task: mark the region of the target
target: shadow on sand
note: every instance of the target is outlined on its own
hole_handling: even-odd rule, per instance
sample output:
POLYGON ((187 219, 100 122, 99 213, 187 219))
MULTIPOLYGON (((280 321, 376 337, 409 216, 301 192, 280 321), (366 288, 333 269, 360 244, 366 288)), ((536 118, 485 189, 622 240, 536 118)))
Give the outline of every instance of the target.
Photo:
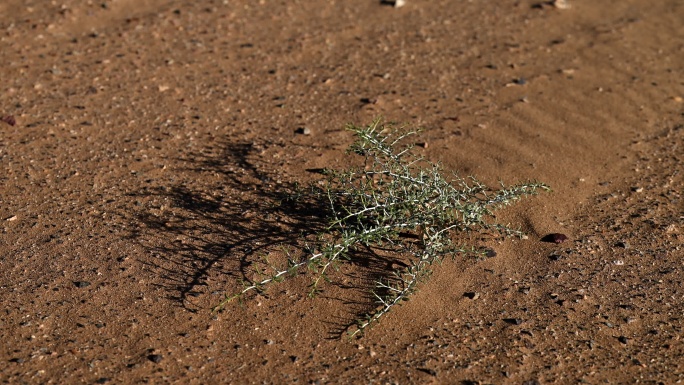
MULTIPOLYGON (((261 277, 253 272, 265 268, 263 256, 288 253, 288 258, 302 260, 307 256, 306 246, 315 246, 320 233, 326 229, 329 202, 312 194, 302 193, 303 189, 294 183, 276 182, 280 176, 277 170, 262 171, 257 147, 250 143, 227 143, 221 143, 219 151, 195 153, 180 161, 188 167, 179 171, 197 177, 191 182, 179 183, 169 187, 150 187, 133 194, 134 198, 148 202, 134 215, 137 227, 131 236, 148 250, 150 258, 142 262, 160 277, 159 283, 169 294, 170 298, 189 311, 209 311, 210 307, 219 303, 225 293, 232 294, 241 291, 241 282, 250 284, 261 277), (208 174, 213 176, 214 186, 204 180, 208 174)), ((337 338, 362 315, 374 309, 374 301, 370 291, 376 280, 388 276, 397 261, 380 255, 371 249, 355 250, 350 257, 351 267, 344 272, 336 272, 319 297, 326 301, 337 301, 348 310, 348 317, 324 321, 331 325, 331 338, 337 338), (330 284, 336 287, 335 293, 345 293, 340 296, 328 294, 325 290, 330 284), (344 280, 338 280, 340 274, 345 275, 344 280)), ((307 293, 302 293, 303 301, 307 293)))

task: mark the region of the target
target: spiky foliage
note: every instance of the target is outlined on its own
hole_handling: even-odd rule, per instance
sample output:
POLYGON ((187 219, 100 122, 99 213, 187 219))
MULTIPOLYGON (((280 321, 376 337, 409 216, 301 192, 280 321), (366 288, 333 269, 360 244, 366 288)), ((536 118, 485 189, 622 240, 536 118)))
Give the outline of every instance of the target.
POLYGON ((403 144, 418 131, 396 129, 377 120, 367 127, 347 126, 357 137, 348 152, 365 158, 364 165, 341 171, 327 171, 326 187, 315 189, 315 195, 328 201, 330 217, 327 230, 320 245, 309 251, 306 257, 299 261, 290 260, 286 269, 274 269, 274 274, 247 286, 237 294, 225 298, 217 308, 221 308, 230 301, 254 290, 260 290, 272 282, 281 280, 305 265, 314 275, 309 295, 314 295, 321 289, 321 283, 329 279, 329 273, 341 263, 348 260, 351 253, 360 246, 388 249, 405 257, 409 263, 402 269, 389 272, 386 278, 377 282, 373 295, 377 301, 377 307, 358 321, 357 327, 350 331, 350 336, 356 336, 412 294, 420 281, 429 275, 431 266, 442 260, 444 256, 462 253, 479 254, 477 249, 456 244, 453 238, 454 234, 473 231, 521 236, 522 232, 503 225, 489 222, 495 209, 509 204, 523 196, 537 193, 541 189, 547 190, 549 186, 536 182, 522 183, 507 187, 502 184, 499 189, 491 189, 473 178, 464 179, 454 174, 447 178, 441 165, 427 161, 411 152, 413 146, 403 144))

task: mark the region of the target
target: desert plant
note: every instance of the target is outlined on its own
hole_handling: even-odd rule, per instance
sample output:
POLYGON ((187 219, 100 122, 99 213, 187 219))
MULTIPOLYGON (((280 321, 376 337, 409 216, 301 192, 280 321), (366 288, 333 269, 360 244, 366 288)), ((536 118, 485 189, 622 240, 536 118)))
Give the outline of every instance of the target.
POLYGON ((455 243, 454 235, 471 231, 522 236, 521 232, 508 226, 489 222, 494 210, 541 189, 547 190, 549 186, 536 182, 522 183, 507 187, 502 184, 499 189, 491 189, 474 178, 463 179, 454 173, 447 179, 441 164, 430 162, 412 153, 413 145, 406 145, 407 139, 419 131, 398 129, 377 119, 367 127, 347 126, 357 137, 347 152, 362 156, 365 162, 360 166, 341 171, 325 170, 327 178, 323 187, 313 187, 304 195, 327 200, 329 225, 320 237, 320 242, 308 249, 306 255, 300 260, 289 259, 287 268, 272 267, 274 273, 247 285, 237 294, 227 296, 214 310, 219 310, 229 302, 252 291, 260 291, 270 284, 292 275, 305 266, 314 276, 309 295, 314 296, 321 288, 321 283, 329 279, 331 271, 350 258, 350 254, 359 248, 382 248, 405 258, 408 262, 404 267, 388 273, 385 279, 377 281, 373 296, 378 301, 375 310, 359 319, 356 329, 348 331, 351 337, 358 335, 414 292, 418 283, 429 275, 431 266, 442 260, 444 256, 460 254, 482 255, 487 251, 455 243))

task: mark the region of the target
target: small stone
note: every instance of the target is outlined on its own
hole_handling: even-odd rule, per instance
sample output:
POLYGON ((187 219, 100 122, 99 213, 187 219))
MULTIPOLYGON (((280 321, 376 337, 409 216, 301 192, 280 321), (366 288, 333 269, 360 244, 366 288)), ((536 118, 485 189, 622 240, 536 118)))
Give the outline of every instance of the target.
POLYGON ((486 249, 485 252, 485 256, 488 258, 492 258, 497 256, 497 254, 495 250, 491 249, 486 249))
POLYGON ((111 381, 111 379, 106 377, 102 377, 97 380, 96 381, 97 384, 104 384, 110 381, 111 381))
POLYGON ((406 3, 406 0, 395 0, 394 3, 394 7, 397 8, 403 7, 406 3))
POLYGON ((311 130, 307 127, 300 127, 294 132, 297 134, 305 135, 309 135, 311 134, 311 130))
POLYGON ((294 355, 293 355, 289 356, 289 357, 292 363, 296 363, 298 361, 298 357, 294 355))
POLYGON ((435 376, 437 375, 437 371, 433 369, 427 368, 419 368, 416 370, 418 370, 427 374, 431 376, 435 376))
POLYGON ((152 354, 147 356, 148 360, 158 364, 159 363, 163 360, 163 356, 160 354, 152 354))
POLYGON ((465 292, 463 296, 468 298, 472 300, 476 300, 480 297, 480 293, 476 292, 465 292))
POLYGON ((630 247, 629 243, 628 243, 624 241, 618 241, 615 245, 616 247, 625 248, 623 249, 628 249, 630 247))
POLYGON ((14 116, 10 115, 6 115, 1 117, 0 116, 0 121, 2 121, 7 124, 11 126, 15 126, 16 124, 16 120, 14 116))
POLYGON ((508 324, 515 325, 520 325, 524 322, 522 319, 516 318, 506 318, 502 320, 508 324))
POLYGON ((624 336, 620 336, 619 338, 618 336, 618 341, 622 343, 622 344, 626 344, 630 341, 629 340, 628 338, 624 336))
POLYGON ((570 9, 571 7, 571 6, 567 0, 554 0, 553 2, 553 6, 559 9, 570 9))
POLYGON ((74 285, 78 288, 83 288, 87 287, 91 285, 91 283, 87 281, 73 281, 74 285))
POLYGON ((7 218, 6 217, 6 221, 15 221, 18 217, 15 215, 12 216, 7 218))
POLYGON ((633 192, 640 193, 643 191, 643 187, 636 186, 632 186, 634 187, 631 187, 631 191, 633 192))
POLYGON ((557 233, 552 233, 545 236, 541 239, 541 241, 546 242, 559 244, 564 242, 568 240, 568 238, 565 234, 557 233))

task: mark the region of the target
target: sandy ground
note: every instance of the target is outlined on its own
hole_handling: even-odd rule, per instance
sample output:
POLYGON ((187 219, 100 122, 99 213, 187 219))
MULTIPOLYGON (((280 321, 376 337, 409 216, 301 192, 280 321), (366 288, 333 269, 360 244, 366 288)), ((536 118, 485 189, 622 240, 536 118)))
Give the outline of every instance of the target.
POLYGON ((676 383, 684 380, 684 212, 682 164, 684 157, 684 6, 680 0, 570 0, 571 8, 561 10, 545 2, 412 0, 399 9, 374 0, 252 1, 108 0, 90 1, 6 0, 0 3, 0 318, 0 379, 5 383, 189 383, 378 383, 419 384, 676 383), (536 179, 551 185, 554 191, 524 200, 500 213, 498 220, 526 230, 528 240, 485 240, 498 256, 481 261, 459 256, 440 265, 412 299, 355 342, 344 339, 344 329, 373 305, 365 291, 373 276, 390 272, 352 264, 338 273, 319 298, 305 298, 310 278, 302 275, 213 315, 209 309, 248 278, 250 263, 284 248, 302 250, 301 235, 319 230, 323 220, 315 208, 280 204, 283 190, 321 178, 310 169, 348 166, 344 151, 354 138, 344 129, 346 123, 367 124, 377 117, 422 128, 420 154, 464 175, 474 175, 489 183, 536 179), (570 239, 560 245, 540 241, 547 233, 565 233, 570 239))

